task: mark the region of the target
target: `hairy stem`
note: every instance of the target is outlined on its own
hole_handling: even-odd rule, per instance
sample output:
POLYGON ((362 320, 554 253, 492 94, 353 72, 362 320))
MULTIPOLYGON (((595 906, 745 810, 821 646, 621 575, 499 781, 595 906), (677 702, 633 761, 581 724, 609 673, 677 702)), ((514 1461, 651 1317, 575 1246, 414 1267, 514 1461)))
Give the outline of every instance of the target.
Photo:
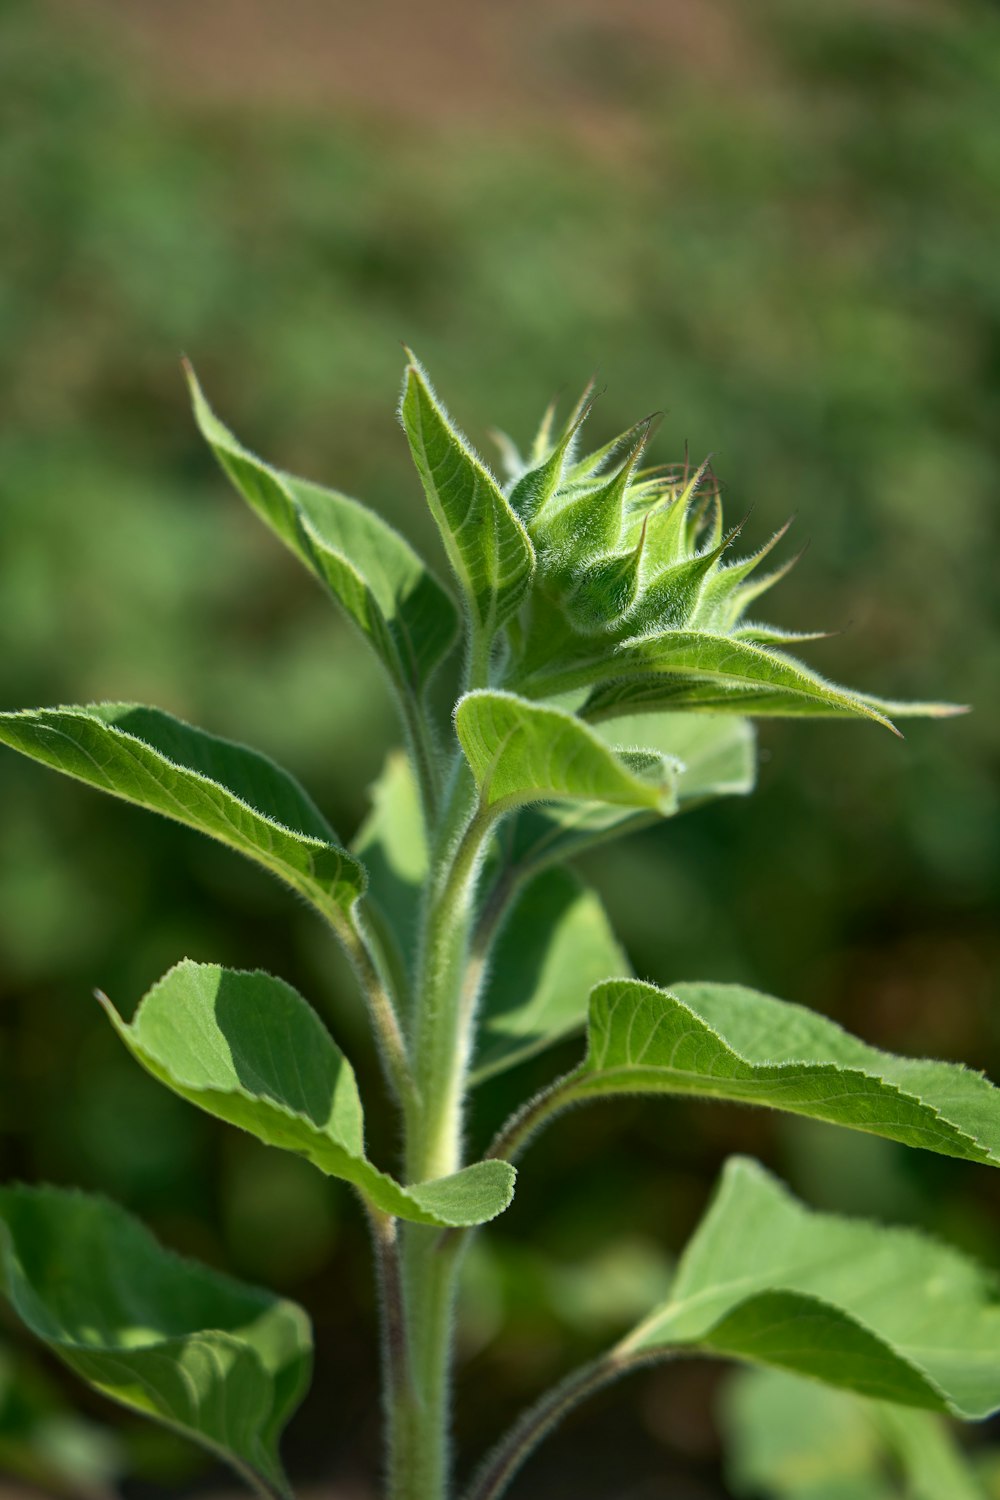
MULTIPOLYGON (((409 1182, 432 1179, 457 1171, 462 1164, 462 1136, 471 1024, 466 981, 476 888, 492 819, 479 808, 477 792, 464 763, 457 763, 432 845, 432 875, 422 919, 412 1049, 414 1088, 406 1113, 406 1175, 409 1182)), ((444 1500, 449 1492, 451 1379, 454 1301, 463 1241, 422 1225, 407 1224, 401 1236, 401 1281, 412 1391, 403 1394, 390 1408, 390 1500, 444 1500)))
POLYGON ((418 784, 427 831, 432 830, 438 809, 439 791, 438 756, 436 752, 430 717, 422 708, 422 704, 407 693, 400 693, 401 713, 407 746, 418 784))
POLYGON ((462 777, 455 797, 462 828, 433 879, 424 915, 419 977, 416 992, 416 1022, 413 1057, 419 1101, 408 1122, 407 1173, 412 1182, 453 1173, 461 1164, 462 1117, 470 1040, 470 1018, 463 997, 476 885, 492 819, 477 807, 470 778, 462 777))
POLYGON ((411 1386, 396 1399, 391 1416, 389 1500, 443 1500, 450 1493, 451 1405, 454 1306, 461 1244, 445 1244, 439 1230, 408 1224, 403 1233, 402 1276, 411 1386))
POLYGON ((398 1223, 394 1218, 366 1204, 374 1248, 380 1300, 384 1393, 388 1404, 394 1405, 413 1391, 407 1337, 402 1273, 399 1249, 398 1223))
POLYGON ((519 1418, 488 1457, 464 1495, 464 1500, 497 1500, 535 1448, 555 1428, 565 1415, 589 1396, 645 1361, 625 1358, 614 1350, 577 1370, 548 1392, 519 1418))
POLYGON ((388 988, 373 957, 359 919, 356 915, 351 923, 337 923, 336 932, 358 978, 374 1030, 384 1071, 391 1089, 398 1102, 405 1108, 413 1101, 415 1086, 406 1044, 388 988))
POLYGON ((495 1137, 487 1153, 487 1158, 497 1158, 513 1162, 530 1140, 551 1118, 576 1101, 579 1096, 580 1071, 577 1070, 558 1079, 527 1102, 507 1120, 495 1137))

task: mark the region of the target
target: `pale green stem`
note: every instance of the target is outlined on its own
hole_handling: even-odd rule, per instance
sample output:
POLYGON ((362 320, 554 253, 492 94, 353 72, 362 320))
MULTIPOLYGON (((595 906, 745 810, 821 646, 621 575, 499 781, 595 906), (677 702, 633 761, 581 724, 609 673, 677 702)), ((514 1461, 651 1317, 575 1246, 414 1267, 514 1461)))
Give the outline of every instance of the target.
MULTIPOLYGON (((463 764, 457 766, 432 857, 432 878, 424 912, 412 1051, 415 1088, 406 1116, 406 1175, 409 1183, 449 1175, 462 1165, 462 1135, 471 1024, 465 985, 476 885, 493 818, 481 809, 471 777, 463 764)), ((461 1243, 429 1227, 407 1224, 401 1239, 401 1274, 412 1391, 397 1393, 390 1405, 390 1500, 445 1500, 449 1487, 452 1326, 461 1243)))
POLYGON ((407 1170, 410 1182, 451 1174, 461 1166, 462 1114, 468 1063, 470 1018, 462 1001, 476 886, 486 842, 493 822, 491 815, 477 807, 463 776, 454 800, 465 804, 462 831, 432 884, 425 912, 420 971, 416 992, 416 1025, 412 1058, 420 1101, 412 1116, 407 1145, 407 1170))
POLYGON ((408 1223, 404 1228, 402 1244, 402 1281, 406 1319, 407 1347, 411 1385, 393 1394, 390 1415, 390 1443, 389 1500, 445 1500, 450 1492, 451 1436, 451 1405, 454 1309, 461 1244, 444 1242, 440 1230, 408 1223))
POLYGON ((466 672, 466 691, 488 687, 491 674, 492 640, 478 625, 474 624, 471 633, 466 672))

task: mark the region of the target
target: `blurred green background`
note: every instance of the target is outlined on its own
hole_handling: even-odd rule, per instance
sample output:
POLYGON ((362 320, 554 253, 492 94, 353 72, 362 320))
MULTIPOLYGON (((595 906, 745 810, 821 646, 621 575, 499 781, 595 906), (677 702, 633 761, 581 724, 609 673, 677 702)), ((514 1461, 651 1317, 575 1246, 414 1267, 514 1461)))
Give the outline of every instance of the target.
MULTIPOLYGON (((634 840, 591 868, 640 975, 740 980, 836 1015, 873 1042, 1000 1070, 995 984, 998 954, 998 497, 1000 493, 1000 13, 973 0, 852 0, 838 6, 741 0, 510 0, 510 4, 231 0, 5 0, 0 7, 0 169, 7 228, 0 246, 0 707, 107 698, 151 701, 221 734, 255 743, 300 775, 343 833, 354 831, 395 726, 386 690, 362 647, 224 484, 194 432, 177 362, 187 352, 221 415, 267 458, 367 499, 437 560, 438 546, 394 416, 404 340, 415 347, 471 438, 485 448, 492 425, 524 438, 554 391, 569 399, 595 369, 605 390, 590 424, 597 441, 662 406, 658 458, 713 452, 733 519, 749 510, 756 543, 792 513, 809 554, 773 598, 776 623, 843 632, 808 650, 819 670, 869 691, 973 702, 969 718, 911 727, 904 744, 866 725, 764 725, 760 790, 634 840)), ((0 1140, 4 1175, 105 1189, 179 1247, 299 1297, 312 1311, 320 1338, 316 1385, 286 1445, 292 1475, 361 1500, 377 1472, 378 1407, 365 1231, 347 1193, 173 1100, 131 1064, 89 998, 98 984, 126 1009, 181 954, 282 973, 327 1011, 372 1095, 379 1085, 348 978, 319 925, 235 855, 5 755, 0 766, 0 1140)), ((983 1170, 727 1107, 618 1104, 565 1120, 531 1154, 516 1204, 470 1263, 458 1450, 465 1463, 536 1390, 649 1305, 730 1150, 758 1153, 815 1204, 919 1222, 1000 1263, 1000 1193, 983 1170)), ((517 1494, 581 1500, 704 1500, 728 1494, 711 1405, 719 1371, 687 1364, 634 1379, 552 1440, 525 1472, 517 1494)), ((128 1496, 174 1495, 226 1483, 186 1449, 73 1391, 79 1410, 118 1436, 71 1430, 78 1495, 124 1469, 128 1496)), ((50 1367, 14 1408, 0 1378, 0 1472, 14 1473, 67 1383, 50 1367)), ((477 1138, 555 1066, 551 1057, 483 1090, 477 1138)))

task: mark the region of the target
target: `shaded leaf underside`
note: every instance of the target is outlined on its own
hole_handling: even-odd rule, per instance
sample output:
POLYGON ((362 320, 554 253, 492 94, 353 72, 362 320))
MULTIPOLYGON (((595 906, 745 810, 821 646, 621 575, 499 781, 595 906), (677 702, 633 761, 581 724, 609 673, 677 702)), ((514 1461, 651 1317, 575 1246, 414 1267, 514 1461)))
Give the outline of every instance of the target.
POLYGON ((300 1308, 178 1257, 159 1246, 136 1220, 103 1199, 52 1189, 0 1188, 0 1286, 21 1321, 87 1383, 122 1404, 166 1423, 284 1494, 289 1493, 276 1451, 279 1435, 305 1393, 311 1371, 311 1335, 308 1320, 300 1308))
POLYGON ((243 447, 214 414, 191 373, 192 398, 199 428, 240 495, 302 562, 319 578, 373 647, 397 687, 419 693, 455 641, 458 619, 453 601, 407 541, 368 508, 342 494, 276 470, 243 447))
POLYGON ((336 923, 342 920, 365 889, 365 870, 341 845, 320 812, 294 779, 259 752, 205 733, 159 710, 127 703, 30 710, 0 714, 0 742, 69 776, 218 839, 277 875, 336 923))

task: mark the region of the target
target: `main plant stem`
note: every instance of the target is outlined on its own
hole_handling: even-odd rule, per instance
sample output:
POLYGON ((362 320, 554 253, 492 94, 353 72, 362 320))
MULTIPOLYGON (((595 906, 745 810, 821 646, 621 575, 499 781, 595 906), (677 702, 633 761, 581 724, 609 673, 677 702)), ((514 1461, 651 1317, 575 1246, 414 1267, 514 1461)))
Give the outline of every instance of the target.
MULTIPOLYGON (((406 1113, 406 1177, 411 1183, 452 1174, 462 1166, 463 1119, 473 1007, 469 1001, 466 974, 477 881, 491 820, 479 810, 472 778, 463 766, 456 768, 432 847, 432 874, 423 918, 411 1048, 414 1094, 406 1113)), ((424 1225, 402 1225, 399 1246, 408 1382, 394 1382, 388 1393, 390 1500, 445 1500, 449 1492, 453 1315, 462 1239, 424 1225)))

